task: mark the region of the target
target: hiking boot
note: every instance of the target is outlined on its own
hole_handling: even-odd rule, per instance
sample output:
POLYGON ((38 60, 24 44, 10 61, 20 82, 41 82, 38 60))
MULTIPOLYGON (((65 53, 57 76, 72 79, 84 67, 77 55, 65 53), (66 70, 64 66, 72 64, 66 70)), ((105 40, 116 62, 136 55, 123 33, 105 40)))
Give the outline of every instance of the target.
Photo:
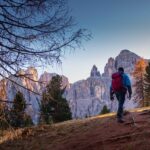
POLYGON ((125 121, 123 119, 119 118, 117 120, 118 123, 124 123, 125 121))

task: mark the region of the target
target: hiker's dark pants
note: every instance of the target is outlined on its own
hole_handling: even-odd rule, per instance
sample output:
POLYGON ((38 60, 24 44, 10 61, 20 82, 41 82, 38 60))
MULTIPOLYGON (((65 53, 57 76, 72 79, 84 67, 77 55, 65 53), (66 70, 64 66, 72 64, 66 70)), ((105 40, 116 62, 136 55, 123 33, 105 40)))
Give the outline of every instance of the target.
POLYGON ((117 117, 118 119, 122 119, 123 115, 123 106, 125 101, 125 97, 126 93, 124 92, 117 92, 116 94, 115 92, 118 102, 118 106, 117 117))

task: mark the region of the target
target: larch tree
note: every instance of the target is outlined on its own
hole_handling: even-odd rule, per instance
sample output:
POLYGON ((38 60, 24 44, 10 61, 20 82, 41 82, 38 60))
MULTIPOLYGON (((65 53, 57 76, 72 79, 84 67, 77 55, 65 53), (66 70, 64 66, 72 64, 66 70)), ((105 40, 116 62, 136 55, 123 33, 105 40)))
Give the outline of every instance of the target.
POLYGON ((89 39, 89 33, 84 29, 76 29, 75 24, 73 17, 69 14, 71 14, 67 4, 67 0, 1 0, 0 3, 0 76, 3 78, 7 78, 11 75, 16 77, 20 76, 18 73, 19 70, 26 67, 30 65, 35 66, 35 65, 39 66, 41 65, 43 66, 51 64, 55 62, 57 63, 61 62, 61 58, 64 54, 65 51, 69 48, 75 48, 76 46, 80 46, 82 39, 89 39))
POLYGON ((149 62, 145 70, 144 81, 144 105, 146 106, 150 106, 150 62, 149 62))
POLYGON ((135 95, 133 95, 135 101, 140 103, 138 105, 140 106, 144 106, 144 75, 145 73, 146 61, 142 58, 138 60, 135 65, 134 72, 133 70, 134 83, 133 87, 135 88, 135 95))

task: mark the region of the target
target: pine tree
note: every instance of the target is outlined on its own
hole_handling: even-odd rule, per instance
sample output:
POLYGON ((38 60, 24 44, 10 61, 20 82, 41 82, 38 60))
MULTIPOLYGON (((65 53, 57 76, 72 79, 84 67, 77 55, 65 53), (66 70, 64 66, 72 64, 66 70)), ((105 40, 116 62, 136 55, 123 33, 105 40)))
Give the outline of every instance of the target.
POLYGON ((104 105, 102 110, 100 114, 106 114, 110 112, 110 110, 106 107, 108 106, 104 105))
POLYGON ((31 117, 26 114, 25 112, 26 106, 25 99, 22 93, 21 92, 17 92, 16 96, 15 97, 13 103, 14 101, 12 108, 10 112, 10 124, 15 127, 21 127, 28 126, 33 124, 32 121, 31 117))
POLYGON ((150 106, 150 62, 149 62, 145 70, 144 81, 144 106, 150 106))
POLYGON ((9 123, 9 112, 7 108, 9 107, 2 105, 0 107, 0 129, 3 129, 1 130, 9 128, 10 124, 9 123))
POLYGON ((139 102, 139 106, 144 106, 144 75, 145 71, 146 63, 144 59, 140 59, 140 61, 139 59, 135 65, 135 68, 133 72, 133 76, 135 80, 133 87, 135 88, 135 92, 134 99, 135 101, 139 102))
POLYGON ((50 123, 51 121, 55 122, 59 122, 71 119, 71 114, 67 100, 63 97, 64 91, 65 93, 65 88, 62 88, 62 77, 58 76, 60 75, 55 75, 57 76, 52 77, 52 79, 48 85, 47 86, 45 92, 43 92, 41 104, 41 120, 46 123, 50 123))

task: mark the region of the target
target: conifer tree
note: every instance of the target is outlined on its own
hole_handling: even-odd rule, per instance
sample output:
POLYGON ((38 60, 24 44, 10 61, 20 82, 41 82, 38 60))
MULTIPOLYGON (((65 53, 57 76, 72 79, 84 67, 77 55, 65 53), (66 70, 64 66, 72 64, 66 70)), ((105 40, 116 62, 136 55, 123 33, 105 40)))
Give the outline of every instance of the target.
POLYGON ((135 88, 135 92, 134 99, 135 101, 139 102, 139 106, 144 106, 144 76, 146 64, 145 60, 141 58, 140 61, 139 59, 135 65, 135 68, 133 72, 133 76, 135 80, 133 87, 135 88))
POLYGON ((14 101, 12 108, 10 112, 10 124, 15 127, 22 127, 34 124, 32 122, 32 121, 31 117, 26 114, 25 112, 26 106, 25 99, 22 93, 21 92, 17 92, 16 96, 15 97, 13 103, 14 101))
POLYGON ((150 106, 150 62, 149 62, 145 70, 144 81, 144 106, 150 106))
POLYGON ((41 120, 46 123, 50 123, 51 121, 55 122, 59 122, 71 119, 71 114, 67 100, 63 97, 64 91, 65 93, 65 88, 62 88, 62 77, 61 77, 58 75, 57 75, 53 77, 52 78, 48 85, 47 86, 45 91, 43 92, 41 104, 41 120))
POLYGON ((102 110, 100 114, 106 114, 110 112, 110 110, 106 107, 108 106, 104 105, 102 110))
POLYGON ((0 129, 3 129, 1 130, 6 129, 10 126, 9 122, 9 118, 8 116, 9 114, 9 110, 8 112, 7 106, 1 105, 0 106, 0 129))

